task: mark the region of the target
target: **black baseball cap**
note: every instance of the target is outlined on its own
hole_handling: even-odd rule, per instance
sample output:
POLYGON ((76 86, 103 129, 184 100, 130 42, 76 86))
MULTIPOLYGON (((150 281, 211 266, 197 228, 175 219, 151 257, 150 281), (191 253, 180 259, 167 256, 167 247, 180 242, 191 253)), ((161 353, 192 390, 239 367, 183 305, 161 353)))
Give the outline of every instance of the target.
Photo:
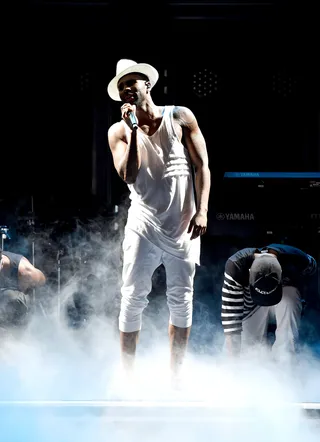
POLYGON ((253 301, 256 305, 265 306, 272 306, 278 304, 282 298, 282 269, 278 260, 275 256, 268 254, 262 254, 255 258, 250 269, 249 279, 250 293, 253 301))

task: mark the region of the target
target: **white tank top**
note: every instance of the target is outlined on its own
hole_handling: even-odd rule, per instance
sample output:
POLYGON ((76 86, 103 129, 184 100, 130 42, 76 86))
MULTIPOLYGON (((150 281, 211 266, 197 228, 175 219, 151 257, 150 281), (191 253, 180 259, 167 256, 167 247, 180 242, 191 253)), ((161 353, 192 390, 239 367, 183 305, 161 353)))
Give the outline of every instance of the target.
POLYGON ((128 213, 126 228, 134 231, 147 239, 164 251, 176 257, 200 264, 200 237, 191 241, 190 236, 187 232, 190 221, 196 210, 192 166, 187 150, 177 137, 174 129, 172 113, 174 106, 165 106, 161 123, 158 129, 153 135, 149 136, 139 129, 137 133, 141 154, 141 166, 135 183, 129 185, 131 203, 128 213))

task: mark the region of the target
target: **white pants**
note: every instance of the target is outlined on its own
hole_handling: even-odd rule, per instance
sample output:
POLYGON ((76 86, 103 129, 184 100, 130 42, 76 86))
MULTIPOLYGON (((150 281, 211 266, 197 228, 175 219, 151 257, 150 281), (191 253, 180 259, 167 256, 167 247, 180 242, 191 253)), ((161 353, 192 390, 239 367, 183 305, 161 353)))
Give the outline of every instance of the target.
POLYGON ((182 328, 190 327, 192 323, 193 303, 193 287, 195 272, 195 263, 183 260, 175 257, 163 251, 146 239, 127 229, 123 243, 123 266, 122 277, 123 283, 121 289, 121 303, 119 319, 119 329, 123 332, 131 332, 140 330, 142 323, 142 313, 148 303, 147 297, 151 291, 152 287, 152 276, 157 267, 163 264, 166 272, 167 302, 170 314, 170 323, 175 326, 182 328))
POLYGON ((244 319, 242 323, 243 328, 242 335, 242 347, 244 351, 248 350, 258 344, 263 344, 266 340, 268 325, 274 321, 276 322, 275 341, 272 347, 272 351, 276 357, 287 353, 295 354, 299 334, 302 306, 299 290, 295 287, 291 286, 283 286, 283 294, 282 299, 279 304, 269 307, 260 307, 250 316, 244 319))

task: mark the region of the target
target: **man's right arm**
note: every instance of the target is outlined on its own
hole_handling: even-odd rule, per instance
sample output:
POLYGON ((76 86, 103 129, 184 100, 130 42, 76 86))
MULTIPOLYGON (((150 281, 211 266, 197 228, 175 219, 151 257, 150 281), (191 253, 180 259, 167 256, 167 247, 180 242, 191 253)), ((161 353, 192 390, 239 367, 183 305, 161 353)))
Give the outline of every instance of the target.
POLYGON ((226 348, 229 354, 235 356, 240 353, 241 345, 242 320, 243 316, 244 296, 244 289, 242 284, 238 280, 238 270, 234 262, 228 259, 225 266, 224 279, 222 290, 222 295, 221 318, 224 331, 226 348))
POLYGON ((111 151, 112 152, 114 165, 120 177, 128 184, 133 184, 136 180, 141 164, 141 158, 140 151, 137 140, 137 130, 132 130, 128 141, 127 136, 121 123, 116 123, 110 127, 108 133, 108 140, 111 151))

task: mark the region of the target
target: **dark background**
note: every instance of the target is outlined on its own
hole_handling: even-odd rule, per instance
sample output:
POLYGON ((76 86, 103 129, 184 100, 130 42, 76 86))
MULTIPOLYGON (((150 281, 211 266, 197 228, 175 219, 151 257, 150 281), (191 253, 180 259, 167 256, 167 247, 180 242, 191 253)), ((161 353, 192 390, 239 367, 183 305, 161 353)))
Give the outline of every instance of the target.
POLYGON ((73 232, 77 223, 97 218, 107 222, 116 205, 126 207, 127 189, 115 173, 107 141, 107 129, 120 118, 119 103, 111 102, 105 90, 114 75, 118 58, 129 58, 154 65, 161 75, 153 91, 155 104, 174 104, 188 106, 194 111, 207 143, 212 177, 208 232, 203 239, 203 269, 220 264, 237 248, 274 242, 283 242, 303 248, 319 260, 320 182, 304 179, 233 180, 223 179, 226 171, 320 171, 320 152, 319 47, 316 2, 274 1, 195 2, 159 1, 109 2, 79 1, 38 1, 12 2, 2 18, 6 28, 3 57, 3 135, 1 153, 2 175, 0 194, 0 223, 8 225, 14 234, 9 248, 16 244, 30 257, 30 240, 21 248, 21 237, 34 239, 33 233, 50 229, 56 240, 67 231, 73 232), (199 87, 199 78, 205 71, 212 76, 211 89, 199 87), (249 220, 227 220, 225 214, 249 214, 249 220))
POLYGON ((7 135, 3 144, 3 173, 11 182, 1 187, 1 196, 28 194, 37 195, 39 205, 46 204, 49 197, 77 201, 76 205, 84 205, 84 200, 96 196, 99 204, 115 204, 125 189, 114 175, 106 138, 107 128, 119 118, 119 104, 110 101, 105 89, 114 73, 118 58, 128 58, 152 64, 159 70, 160 80, 153 92, 155 103, 170 103, 189 106, 195 113, 207 141, 215 190, 219 190, 224 172, 237 170, 268 171, 319 171, 319 80, 317 28, 316 16, 311 0, 299 3, 282 1, 274 2, 196 2, 138 1, 133 2, 71 1, 25 1, 23 9, 20 3, 12 1, 13 11, 9 16, 5 68, 8 79, 3 92, 8 98, 8 107, 4 109, 7 135), (193 90, 194 82, 205 69, 212 72, 212 92, 206 96, 193 90))

